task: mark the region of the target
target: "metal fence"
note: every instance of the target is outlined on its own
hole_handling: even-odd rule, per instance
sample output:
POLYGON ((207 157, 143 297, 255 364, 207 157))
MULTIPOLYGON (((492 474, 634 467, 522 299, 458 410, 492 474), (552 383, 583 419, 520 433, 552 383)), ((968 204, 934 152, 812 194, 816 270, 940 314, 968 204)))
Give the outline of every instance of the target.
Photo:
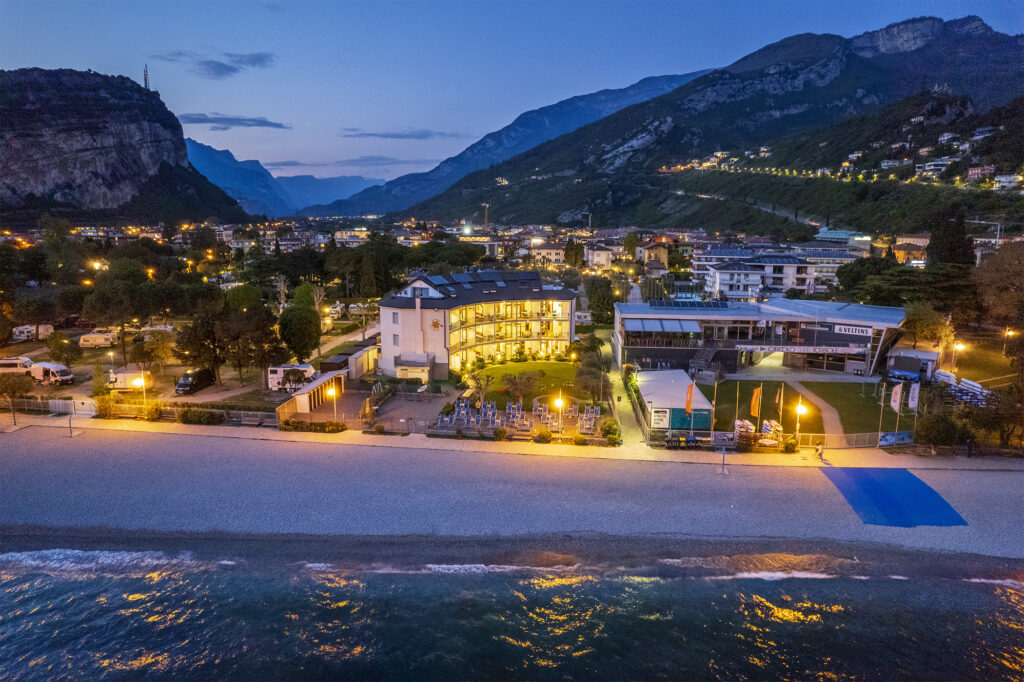
MULTIPOLYGON (((18 398, 14 402, 14 410, 31 413, 91 416, 96 414, 96 403, 92 400, 51 400, 35 397, 18 398)), ((278 422, 277 414, 271 412, 213 409, 198 404, 193 407, 183 407, 165 406, 161 409, 160 420, 167 421, 177 421, 181 412, 187 409, 198 409, 223 413, 225 423, 233 423, 245 425, 261 425, 276 426, 278 422)), ((140 402, 120 402, 112 404, 113 418, 138 418, 144 416, 145 406, 140 402)))

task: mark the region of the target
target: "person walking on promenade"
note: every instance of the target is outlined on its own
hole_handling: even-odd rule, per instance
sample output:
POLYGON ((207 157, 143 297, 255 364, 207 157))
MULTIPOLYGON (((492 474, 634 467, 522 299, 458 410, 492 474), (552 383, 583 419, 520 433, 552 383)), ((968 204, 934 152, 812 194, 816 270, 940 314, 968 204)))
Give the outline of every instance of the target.
POLYGON ((824 446, 823 442, 819 442, 816 447, 816 454, 820 462, 824 462, 823 457, 824 446))

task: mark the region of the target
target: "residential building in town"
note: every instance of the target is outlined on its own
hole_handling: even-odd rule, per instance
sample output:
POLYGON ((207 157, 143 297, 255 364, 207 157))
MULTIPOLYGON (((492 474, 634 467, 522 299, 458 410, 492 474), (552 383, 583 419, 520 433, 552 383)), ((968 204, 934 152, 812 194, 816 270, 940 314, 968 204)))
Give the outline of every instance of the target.
POLYGON ((518 271, 480 271, 472 273, 416 277, 402 288, 384 297, 379 302, 381 337, 379 368, 381 374, 403 378, 446 379, 449 371, 466 371, 481 361, 486 363, 518 357, 548 357, 567 354, 574 336, 576 291, 542 283, 538 272, 518 271))
POLYGON ((637 259, 645 263, 651 260, 657 260, 664 264, 668 262, 669 246, 661 241, 651 241, 645 243, 638 247, 637 259))
POLYGON ((772 298, 763 302, 711 301, 652 301, 642 304, 616 302, 612 344, 615 362, 620 367, 627 363, 642 369, 685 369, 692 374, 710 369, 733 372, 758 364, 773 355, 771 362, 798 369, 814 369, 868 375, 876 374, 885 367, 885 354, 900 337, 905 315, 902 308, 845 303, 772 298))
POLYGON ((914 261, 923 261, 927 259, 926 247, 916 243, 906 242, 901 242, 893 245, 892 248, 893 253, 898 262, 903 263, 910 263, 914 261))
POLYGON ((705 282, 705 289, 709 296, 721 300, 753 301, 775 294, 782 294, 793 288, 813 294, 816 290, 814 265, 806 260, 789 255, 768 255, 756 256, 739 260, 731 260, 709 266, 705 282))
POLYGON ((614 259, 614 252, 611 248, 599 243, 593 243, 585 245, 584 254, 584 258, 586 266, 594 270, 603 270, 611 267, 614 259))
POLYGON ((566 243, 547 242, 543 242, 538 244, 531 244, 529 251, 535 262, 549 264, 554 264, 559 265, 564 263, 564 258, 566 243))

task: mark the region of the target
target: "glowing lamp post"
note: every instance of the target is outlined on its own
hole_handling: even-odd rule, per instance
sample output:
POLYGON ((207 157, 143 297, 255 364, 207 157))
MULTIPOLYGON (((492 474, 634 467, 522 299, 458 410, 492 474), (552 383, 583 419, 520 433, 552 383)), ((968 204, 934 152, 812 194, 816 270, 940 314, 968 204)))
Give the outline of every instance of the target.
POLYGON ((1008 340, 1016 335, 1016 331, 1008 328, 1007 327, 1004 333, 1003 353, 1004 357, 1006 353, 1007 343, 1008 340))
POLYGON ((965 345, 961 343, 956 343, 954 346, 954 350, 952 358, 953 371, 955 373, 957 365, 956 360, 957 356, 957 352, 965 350, 965 345))
POLYGON ((147 405, 145 378, 143 374, 140 374, 140 376, 132 380, 132 385, 137 388, 141 387, 143 394, 144 409, 144 413, 145 413, 147 405))
POLYGON ((326 395, 332 398, 334 411, 334 421, 337 422, 337 410, 336 395, 337 393, 335 388, 332 384, 326 391, 326 395))
POLYGON ((802 403, 802 397, 798 402, 798 404, 795 409, 797 417, 796 422, 796 427, 795 431, 796 433, 797 447, 799 447, 800 421, 801 416, 807 413, 807 408, 802 403))
POLYGON ((554 402, 555 407, 559 410, 559 430, 560 436, 564 431, 564 424, 562 418, 562 411, 564 403, 560 392, 559 395, 554 402))
POLYGON ((110 369, 112 372, 113 368, 113 360, 114 352, 112 351, 108 351, 107 354, 109 358, 110 365, 110 369))

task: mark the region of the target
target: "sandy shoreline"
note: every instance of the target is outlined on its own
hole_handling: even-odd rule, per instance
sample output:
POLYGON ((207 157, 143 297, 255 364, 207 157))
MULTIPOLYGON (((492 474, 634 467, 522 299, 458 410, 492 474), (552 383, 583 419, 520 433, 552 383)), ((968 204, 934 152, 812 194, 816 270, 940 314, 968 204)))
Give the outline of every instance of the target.
POLYGON ((357 538, 376 538, 374 552, 388 547, 381 538, 443 538, 450 549, 469 541, 472 554, 489 538, 634 538, 639 554, 652 556, 641 544, 669 538, 692 543, 727 537, 729 542, 782 542, 782 549, 827 540, 835 545, 900 547, 941 552, 1024 558, 1024 544, 1017 521, 1020 500, 1024 498, 1024 472, 924 471, 913 472, 951 504, 969 525, 900 527, 864 524, 834 485, 816 468, 734 467, 723 476, 718 466, 538 457, 312 443, 274 442, 168 434, 88 431, 71 441, 50 429, 35 427, 4 435, 0 463, 0 528, 123 529, 100 534, 107 540, 136 531, 168 537, 237 537, 314 538, 311 547, 325 547, 325 538, 348 538, 345 547, 358 546, 357 538))
POLYGON ((969 554, 913 550, 876 543, 770 538, 697 538, 658 536, 621 536, 590 533, 513 536, 313 536, 298 534, 257 535, 253 534, 128 531, 108 528, 0 527, 0 554, 56 549, 114 552, 163 552, 169 555, 185 553, 201 561, 237 560, 253 566, 308 564, 324 565, 339 570, 369 570, 382 567, 397 570, 415 570, 430 565, 463 566, 469 565, 512 566, 598 573, 613 572, 698 577, 727 573, 810 572, 841 577, 916 577, 960 579, 977 576, 1024 581, 1024 560, 969 554))

